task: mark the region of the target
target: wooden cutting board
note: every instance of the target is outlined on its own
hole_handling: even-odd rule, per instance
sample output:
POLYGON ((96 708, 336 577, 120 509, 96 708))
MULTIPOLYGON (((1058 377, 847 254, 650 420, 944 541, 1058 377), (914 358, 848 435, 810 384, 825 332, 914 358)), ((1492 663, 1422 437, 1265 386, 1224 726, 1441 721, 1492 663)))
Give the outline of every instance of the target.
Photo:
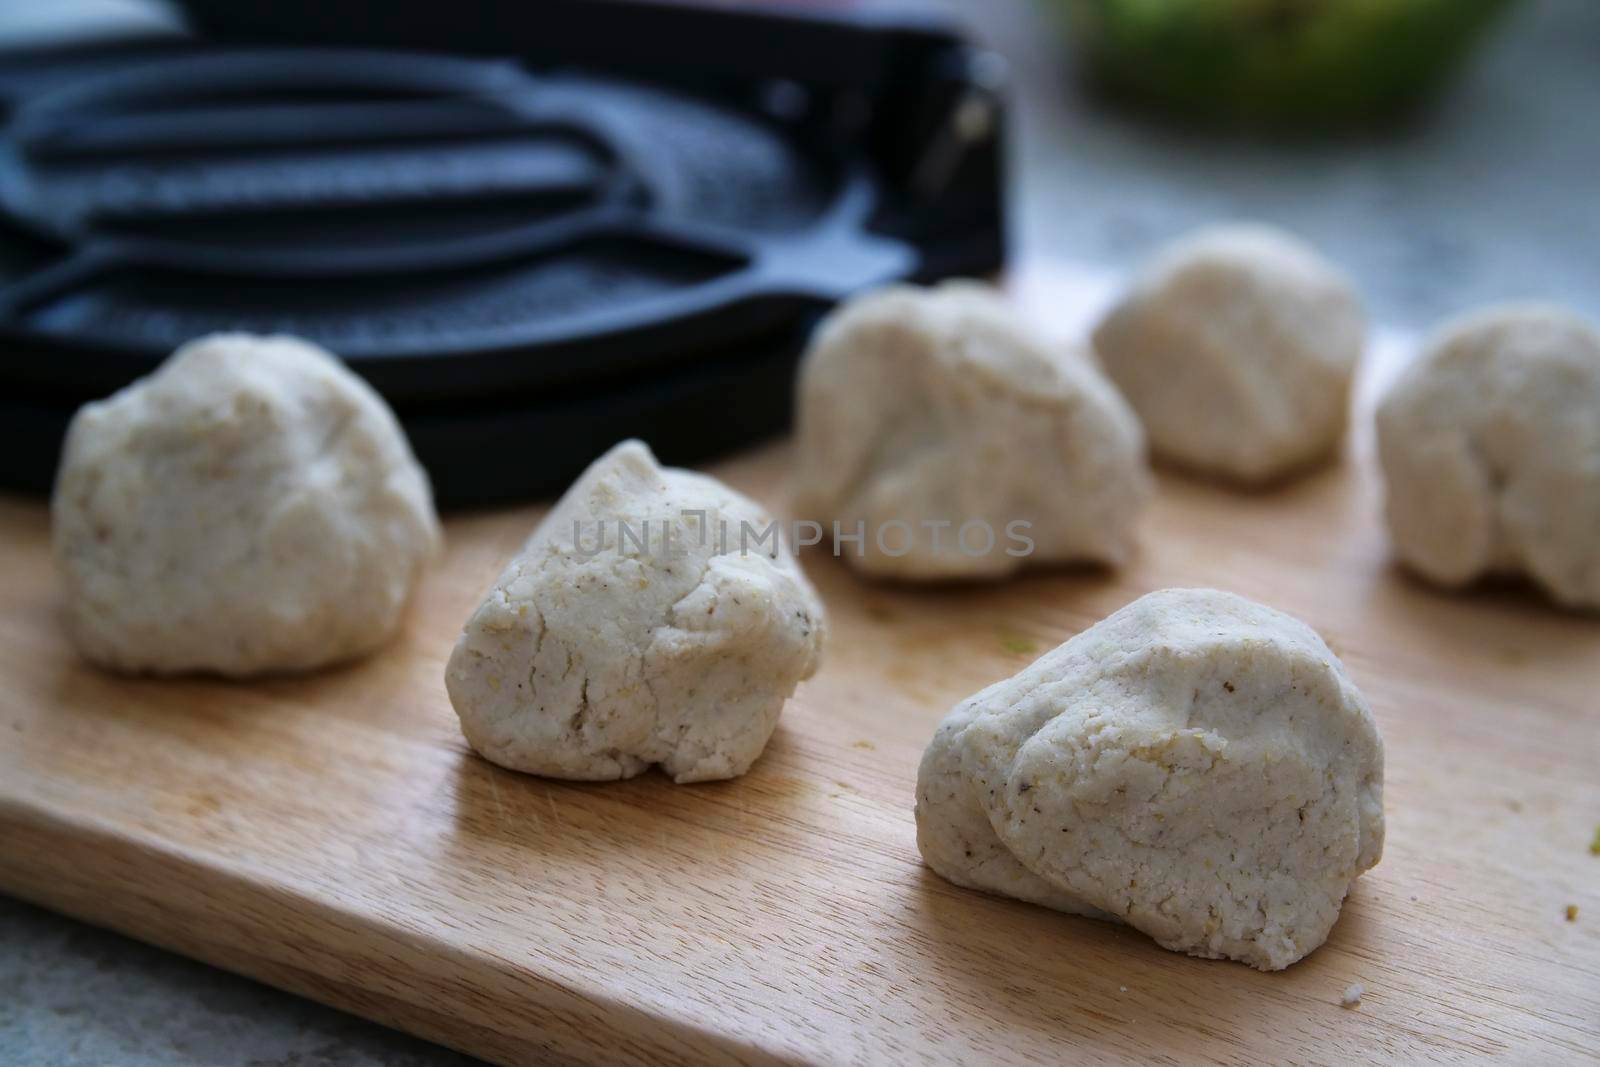
MULTIPOLYGON (((80 665, 57 628, 45 509, 36 502, 0 500, 0 889, 46 906, 499 1062, 1064 1062, 1407 1063, 1499 1057, 1517 1063, 1600 1060, 1600 859, 1588 849, 1600 823, 1600 621, 1559 612, 1517 589, 1444 596, 1414 583, 1388 562, 1370 441, 1360 432, 1342 465, 1275 492, 1246 495, 1163 475, 1136 563, 1122 573, 1061 569, 994 586, 909 590, 865 583, 826 556, 804 560, 831 613, 832 637, 823 671, 801 689, 752 774, 733 782, 677 787, 658 773, 617 784, 566 784, 507 773, 474 757, 462 742, 441 679, 459 624, 539 514, 530 509, 450 521, 448 554, 426 582, 404 638, 369 662, 312 677, 247 684, 116 679, 80 665), (1142 593, 1168 585, 1217 585, 1302 616, 1325 634, 1371 700, 1387 744, 1388 849, 1382 864, 1357 884, 1327 945, 1276 975, 1165 952, 1134 931, 959 890, 923 869, 913 841, 913 785, 919 753, 947 708, 1142 593), (1358 1009, 1338 1004, 1351 982, 1367 989, 1358 1009)), ((780 444, 713 467, 713 473, 781 510, 787 452, 780 444)))

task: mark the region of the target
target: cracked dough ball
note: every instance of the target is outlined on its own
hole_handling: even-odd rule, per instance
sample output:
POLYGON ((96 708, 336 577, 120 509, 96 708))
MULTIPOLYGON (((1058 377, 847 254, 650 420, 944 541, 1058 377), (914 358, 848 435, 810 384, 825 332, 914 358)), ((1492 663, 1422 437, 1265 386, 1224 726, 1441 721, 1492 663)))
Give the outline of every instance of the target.
POLYGON ((1383 843, 1382 746, 1372 715, 1338 660, 1313 630, 1289 616, 1228 593, 1173 588, 1147 595, 1081 633, 1019 673, 959 703, 940 726, 920 765, 916 812, 919 846, 931 869, 960 885, 1130 924, 1174 950, 1277 970, 1301 959, 1327 939, 1352 880, 1379 861, 1383 843))
POLYGON ((1308 245, 1287 233, 1265 226, 1235 225, 1204 230, 1165 248, 1097 327, 1092 340, 1106 371, 1139 415, 1156 457, 1191 470, 1247 484, 1263 484, 1333 456, 1346 426, 1351 380, 1363 346, 1365 321, 1358 297, 1345 277, 1308 245))
POLYGON ((69 632, 86 658, 117 670, 166 674, 201 670, 231 676, 312 669, 372 652, 395 634, 411 592, 441 540, 428 482, 391 410, 373 390, 326 351, 294 337, 216 334, 183 345, 155 373, 76 413, 68 433, 52 504, 52 531, 69 632))
POLYGON ((774 730, 784 702, 817 668, 825 631, 822 604, 760 506, 706 475, 660 467, 643 443, 628 440, 598 459, 566 493, 499 577, 468 621, 446 668, 447 689, 469 743, 487 759, 514 770, 567 779, 610 780, 635 776, 657 763, 679 783, 738 777, 751 767, 774 730))
POLYGON ((1512 304, 1484 310, 1447 324, 1386 396, 1377 413, 1379 455, 1387 483, 1387 517, 1392 539, 1402 561, 1426 578, 1446 586, 1462 586, 1488 574, 1524 573, 1558 602, 1571 607, 1600 609, 1600 335, 1592 325, 1559 307, 1512 304))
POLYGON ((1130 409, 1085 354, 1055 351, 1020 325, 1016 311, 988 286, 962 281, 924 290, 900 285, 852 299, 822 322, 801 364, 798 389, 797 512, 839 527, 846 536, 864 527, 864 545, 841 544, 840 555, 870 575, 907 579, 1004 576, 1028 562, 1122 562, 1130 550, 1134 521, 1150 494, 1141 430, 1130 409))

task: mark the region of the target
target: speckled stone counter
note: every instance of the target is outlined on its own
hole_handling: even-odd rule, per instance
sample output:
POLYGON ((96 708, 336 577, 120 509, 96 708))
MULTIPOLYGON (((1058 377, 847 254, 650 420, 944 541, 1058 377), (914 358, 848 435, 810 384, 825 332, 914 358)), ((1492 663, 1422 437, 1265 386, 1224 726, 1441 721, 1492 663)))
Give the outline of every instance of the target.
MULTIPOLYGON (((1014 224, 1018 257, 1051 256, 1102 273, 1124 271, 1159 242, 1196 225, 1225 218, 1256 217, 1290 226, 1323 248, 1360 282, 1377 321, 1413 331, 1473 304, 1508 298, 1553 298, 1600 316, 1600 125, 1592 117, 1600 102, 1600 5, 1588 0, 1530 0, 1426 121, 1376 137, 1277 145, 1165 128, 1093 107, 1076 92, 1055 44, 1028 0, 944 1, 941 6, 962 12, 1011 61, 1018 84, 1014 224)), ((71 1064, 432 1065, 472 1062, 451 1052, 14 901, 0 898, 0 1063, 22 1067, 64 1067, 71 1064)), ((927 0, 884 0, 875 7, 917 7, 927 0)))
POLYGON ((9 1067, 65 1067, 100 1064, 139 1067, 239 1066, 255 1067, 437 1067, 472 1064, 478 1061, 334 1010, 0 896, 0 1062, 9 1067))

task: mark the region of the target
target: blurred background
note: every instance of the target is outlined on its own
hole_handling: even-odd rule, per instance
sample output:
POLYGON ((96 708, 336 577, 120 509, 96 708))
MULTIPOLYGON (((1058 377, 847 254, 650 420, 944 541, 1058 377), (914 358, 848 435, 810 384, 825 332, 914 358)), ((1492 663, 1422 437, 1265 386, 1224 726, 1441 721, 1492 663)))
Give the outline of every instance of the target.
MULTIPOLYGON (((1005 217, 1007 267, 1043 304, 1091 301, 1167 238, 1220 219, 1255 218, 1283 225, 1309 239, 1354 276, 1381 328, 1406 335, 1473 305, 1513 298, 1551 299, 1600 316, 1600 4, 1588 0, 840 0, 800 5, 814 12, 869 21, 938 15, 1004 63, 1004 149, 993 192, 1005 217)), ((455 1055, 24 905, 0 898, 0 1060, 12 1064, 427 1064, 461 1062, 455 1055)), ((182 8, 155 0, 10 0, 0 6, 0 71, 68 44, 173 40, 188 33, 182 8)), ((538 36, 541 5, 534 0, 426 5, 241 3, 235 10, 277 12, 282 35, 294 39, 296 12, 316 10, 354 41, 394 34, 404 11, 445 10, 465 22, 489 10, 538 36)), ((924 271, 936 274, 998 256, 988 246, 924 271)), ((998 117, 956 112, 953 122, 981 125, 998 117)), ((917 271, 890 256, 871 269, 917 271)), ((796 4, 718 4, 772 11, 796 4)), ((975 77, 998 77, 1000 67, 978 64, 975 77)), ((594 41, 600 51, 627 42, 594 41)))
MULTIPOLYGON (((966 17, 1009 62, 1015 87, 1013 230, 1017 256, 1061 258, 1123 273, 1161 242, 1202 224, 1228 218, 1260 218, 1298 232, 1343 266, 1361 288, 1376 322, 1396 329, 1425 328, 1455 311, 1502 298, 1535 297, 1562 302, 1593 315, 1600 301, 1600 125, 1585 118, 1600 101, 1600 5, 1579 0, 1538 0, 1488 5, 1471 0, 1062 0, 941 1, 937 6, 966 17), (1067 8, 1152 12, 1151 48, 1162 43, 1163 13, 1174 13, 1171 93, 1189 93, 1190 107, 1167 107, 1166 80, 1152 99, 1086 91, 1087 72, 1058 15, 1067 8), (1183 12, 1240 13, 1241 36, 1227 38, 1242 53, 1273 42, 1270 12, 1309 12, 1329 25, 1308 30, 1335 58, 1286 70, 1277 84, 1270 67, 1210 94, 1188 83, 1194 68, 1182 42, 1183 12), (1436 23, 1439 66, 1404 49, 1367 51, 1384 14, 1410 11, 1436 23), (1315 95, 1368 76, 1399 79, 1393 96, 1351 91, 1347 114, 1315 95), (1249 88, 1263 96, 1259 123, 1244 121, 1252 109, 1236 99, 1249 88), (1465 41, 1450 35, 1451 26, 1473 30, 1465 41)), ((1137 65, 1149 52, 1130 50, 1105 57, 1137 65)), ((1418 47, 1428 53, 1429 29, 1422 29, 1418 47)), ((927 8, 908 0, 891 6, 927 8)))
MULTIPOLYGON (((1365 289, 1378 321, 1424 326, 1455 310, 1496 299, 1535 295, 1594 312, 1600 299, 1600 214, 1595 193, 1600 167, 1600 126, 1589 119, 1600 96, 1600 6, 1587 0, 809 0, 716 0, 715 6, 886 15, 941 13, 1006 59, 1012 86, 1007 202, 1013 261, 1045 256, 1121 272, 1166 238, 1219 218, 1256 217, 1294 229, 1346 267, 1365 289)), ((16 48, 64 38, 181 32, 179 7, 164 0, 15 0, 0 6, 0 47, 16 48)), ((503 5, 537 21, 538 2, 503 5)))

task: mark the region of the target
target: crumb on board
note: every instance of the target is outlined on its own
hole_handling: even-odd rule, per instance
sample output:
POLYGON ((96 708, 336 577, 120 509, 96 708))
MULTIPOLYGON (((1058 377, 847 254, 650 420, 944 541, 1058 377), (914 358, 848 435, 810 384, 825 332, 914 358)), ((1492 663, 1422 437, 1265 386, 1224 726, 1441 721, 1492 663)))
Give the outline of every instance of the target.
POLYGON ((1120 992, 1124 993, 1128 992, 1128 987, 1124 985, 1119 987, 1120 992))
POLYGON ((1564 913, 1567 922, 1575 922, 1579 914, 1579 907, 1575 904, 1567 904, 1564 913))
POLYGON ((1038 644, 1027 636, 1010 632, 1002 631, 999 636, 1002 648, 1008 653, 1016 655, 1032 654, 1038 651, 1038 644))
POLYGON ((1600 855, 1600 826, 1597 826, 1594 837, 1589 846, 1589 852, 1594 855, 1600 855))
POLYGON ((1365 991, 1362 983, 1352 983, 1343 992, 1340 1003, 1342 1007, 1349 1009, 1358 1007, 1361 1003, 1365 991))
POLYGON ((853 742, 852 747, 859 749, 870 751, 875 750, 875 746, 870 740, 861 739, 853 742))

